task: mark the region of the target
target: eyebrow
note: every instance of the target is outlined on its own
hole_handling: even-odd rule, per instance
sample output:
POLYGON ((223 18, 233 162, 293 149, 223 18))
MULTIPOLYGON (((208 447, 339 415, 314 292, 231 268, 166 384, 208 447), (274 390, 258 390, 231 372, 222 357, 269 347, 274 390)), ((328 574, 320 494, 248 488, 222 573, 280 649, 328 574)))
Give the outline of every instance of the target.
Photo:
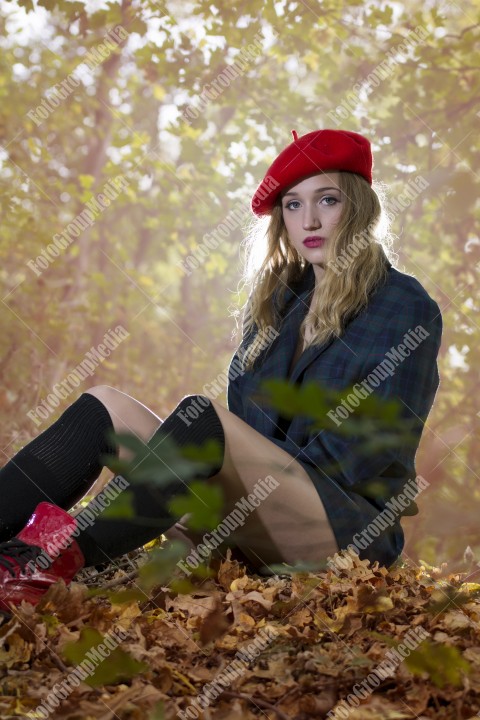
MULTIPOLYGON (((331 186, 332 187, 329 187, 319 188, 314 191, 314 194, 317 193, 323 192, 327 190, 338 190, 339 192, 339 188, 331 186)), ((283 197, 285 197, 289 195, 298 195, 298 193, 293 191, 288 191, 290 192, 285 193, 283 197)))

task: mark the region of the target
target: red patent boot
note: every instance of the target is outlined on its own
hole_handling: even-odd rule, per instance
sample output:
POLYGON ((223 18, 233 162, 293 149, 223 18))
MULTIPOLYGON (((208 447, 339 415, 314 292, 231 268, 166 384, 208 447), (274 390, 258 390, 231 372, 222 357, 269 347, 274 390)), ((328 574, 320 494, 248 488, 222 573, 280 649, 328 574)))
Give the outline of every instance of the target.
POLYGON ((51 585, 63 578, 67 585, 75 575, 84 565, 84 557, 78 544, 72 536, 77 526, 75 518, 58 506, 43 501, 36 508, 24 529, 13 539, 0 544, 0 611, 11 612, 10 604, 19 605, 23 599, 35 606, 51 585))

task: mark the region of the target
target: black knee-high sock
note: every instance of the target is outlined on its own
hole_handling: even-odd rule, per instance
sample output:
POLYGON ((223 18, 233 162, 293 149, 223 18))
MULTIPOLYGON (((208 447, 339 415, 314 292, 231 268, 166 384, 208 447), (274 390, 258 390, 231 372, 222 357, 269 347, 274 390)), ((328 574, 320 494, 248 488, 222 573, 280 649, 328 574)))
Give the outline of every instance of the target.
POLYGON ((73 506, 88 490, 99 475, 103 466, 99 461, 100 455, 117 455, 118 449, 115 444, 105 438, 106 430, 114 430, 109 412, 100 400, 88 393, 84 393, 65 410, 58 420, 18 452, 0 471, 0 541, 8 540, 22 529, 38 504, 43 501, 51 502, 67 510, 73 506))
MULTIPOLYGON (((165 506, 172 497, 186 492, 185 482, 172 473, 172 478, 168 485, 160 488, 149 484, 130 483, 128 491, 133 493, 132 502, 137 519, 108 519, 97 516, 92 526, 82 531, 76 539, 84 555, 86 565, 95 565, 103 563, 138 548, 157 537, 173 525, 179 518, 172 515, 165 506)), ((210 438, 216 439, 220 444, 221 452, 221 461, 209 470, 196 473, 197 478, 208 478, 218 473, 222 467, 224 454, 225 438, 222 424, 211 402, 204 396, 197 395, 184 398, 158 429, 147 445, 160 456, 162 440, 169 435, 180 446, 191 444, 201 446, 210 438), (195 402, 201 408, 206 405, 195 420, 192 414, 188 415, 195 402), (182 417, 186 418, 189 424, 182 417)), ((110 504, 110 509, 120 505, 123 499, 120 493, 110 504)), ((118 493, 117 476, 105 488, 106 494, 111 484, 118 493)))

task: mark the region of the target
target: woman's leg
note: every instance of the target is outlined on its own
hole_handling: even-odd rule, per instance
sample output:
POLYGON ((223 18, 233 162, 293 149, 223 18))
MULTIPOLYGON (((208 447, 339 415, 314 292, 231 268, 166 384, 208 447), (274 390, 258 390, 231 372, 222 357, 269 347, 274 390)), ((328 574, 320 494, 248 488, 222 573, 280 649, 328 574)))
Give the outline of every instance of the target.
MULTIPOLYGON (((59 420, 18 454, 4 471, 5 491, 0 496, 0 505, 11 489, 14 469, 21 469, 25 478, 24 495, 12 509, 19 514, 32 502, 32 489, 47 481, 53 486, 49 491, 58 494, 58 479, 62 478, 66 484, 64 490, 72 492, 72 476, 75 472, 80 480, 95 467, 97 475, 101 471, 100 457, 106 453, 102 430, 111 429, 149 436, 153 428, 158 427, 159 419, 144 406, 125 394, 110 388, 101 387, 85 393, 66 410, 59 420), (35 483, 25 472, 27 461, 34 477, 35 483), (101 427, 94 421, 99 415, 102 421, 101 427), (51 477, 52 467, 57 471, 57 476, 51 477), (72 457, 72 443, 77 453, 72 457)), ((20 533, 15 537, 0 543, 0 611, 9 610, 9 603, 17 604, 25 599, 35 604, 55 580, 64 579, 68 584, 81 567, 88 563, 88 553, 91 547, 81 521, 60 507, 51 496, 45 495, 38 500, 20 533)), ((154 518, 146 532, 144 524, 130 521, 126 524, 97 520, 114 557, 142 545, 140 538, 151 539, 159 534, 156 530, 158 523, 165 529, 172 527, 172 518, 167 514, 167 523, 162 517, 162 502, 152 507, 149 492, 143 492, 138 496, 140 515, 154 518)), ((215 410, 210 406, 210 420, 185 433, 185 423, 175 417, 161 424, 161 428, 171 425, 178 439, 196 440, 202 436, 223 438, 223 432, 215 410)), ((96 498, 89 504, 100 516, 105 505, 96 498)), ((100 562, 110 559, 100 550, 100 562)), ((110 500, 113 494, 105 489, 104 496, 110 500)), ((156 444, 165 441, 165 436, 156 437, 156 444)), ((109 491, 118 490, 111 480, 109 491)), ((99 549, 93 540, 93 550, 98 553, 99 549)), ((125 481, 122 476, 112 480, 125 481)), ((180 480, 183 489, 187 486, 180 480)), ((123 496, 119 503, 123 507, 123 496)), ((117 499, 117 491, 112 500, 117 499)))
MULTIPOLYGON (((203 409, 188 412, 201 406, 202 396, 186 396, 158 429, 149 444, 161 460, 160 448, 164 432, 170 433, 179 445, 204 441, 210 437, 223 437, 223 458, 217 469, 204 476, 207 483, 220 485, 225 497, 223 518, 236 508, 236 503, 253 492, 259 480, 265 478, 274 489, 248 516, 243 527, 233 532, 229 541, 238 548, 258 566, 285 561, 292 563, 299 560, 321 563, 338 550, 334 535, 319 496, 305 470, 289 455, 218 403, 212 401, 203 409)), ((163 533, 172 539, 177 533, 168 531, 179 519, 167 510, 167 498, 188 492, 188 484, 173 472, 167 487, 160 488, 132 483, 128 490, 132 492, 136 517, 129 520, 110 520, 98 516, 92 526, 85 531, 78 540, 88 564, 99 564, 134 549, 163 533)), ((191 533, 192 542, 198 541, 199 532, 191 533)))
MULTIPOLYGON (((139 401, 118 389, 103 384, 89 389, 85 392, 94 396, 101 401, 109 413, 115 433, 129 433, 145 441, 149 440, 163 421, 151 410, 139 401)), ((120 447, 119 457, 129 459, 130 453, 125 447, 120 447)))
POLYGON ((103 466, 99 459, 103 455, 115 455, 117 451, 115 444, 106 438, 112 427, 110 416, 103 404, 85 392, 66 409, 54 423, 26 445, 0 469, 0 541, 7 540, 23 527, 39 503, 46 501, 68 510, 81 497, 99 475, 103 466))
POLYGON ((169 511, 169 499, 189 492, 189 477, 179 474, 162 457, 161 446, 169 435, 179 445, 203 445, 208 440, 215 440, 221 447, 220 455, 196 470, 194 477, 220 486, 224 494, 223 525, 233 531, 227 541, 242 552, 258 569, 281 562, 311 561, 321 567, 329 555, 333 555, 337 548, 325 511, 309 478, 295 460, 218 403, 199 395, 185 397, 146 443, 146 459, 151 460, 153 455, 163 462, 166 481, 161 487, 150 482, 139 484, 120 476, 112 479, 104 491, 111 508, 124 509, 124 498, 120 495, 126 484, 133 500, 134 517, 122 520, 102 517, 103 504, 94 499, 83 512, 91 511, 87 525, 55 505, 43 503, 16 539, 2 544, 0 554, 0 584, 7 600, 16 604, 27 597, 36 602, 54 581, 61 577, 68 583, 82 566, 104 562, 137 548, 173 527, 180 518, 169 511), (118 479, 124 481, 119 493, 118 479), (246 500, 251 505, 245 513, 246 500), (239 513, 237 502, 244 512, 239 513))
MULTIPOLYGON (((150 440, 164 421, 151 410, 134 398, 112 387, 103 385, 92 388, 87 391, 100 400, 109 411, 116 433, 131 433, 146 442, 150 440)), ((165 533, 167 540, 176 540, 184 542, 188 548, 194 548, 198 540, 198 535, 185 529, 182 523, 186 521, 189 516, 185 515, 165 533)), ((107 482, 104 478, 101 483, 95 483, 90 492, 94 495, 101 491, 107 482)), ((121 446, 118 457, 129 459, 131 455, 130 451, 121 446)))
POLYGON ((300 561, 320 564, 339 550, 338 545, 323 504, 307 472, 295 459, 216 401, 212 401, 225 431, 225 453, 223 466, 219 474, 210 478, 207 482, 221 485, 226 500, 225 513, 234 508, 238 499, 250 495, 260 479, 272 476, 275 482, 271 482, 272 491, 247 517, 244 525, 232 534, 232 539, 256 567, 282 562, 293 563, 300 561))
MULTIPOLYGON (((103 467, 100 456, 117 455, 118 447, 105 436, 108 431, 129 432, 144 440, 149 439, 161 422, 160 418, 138 401, 124 393, 109 386, 96 386, 84 393, 66 409, 55 422, 18 452, 0 471, 0 541, 8 540, 22 528, 40 502, 47 501, 67 510, 79 501, 99 476, 103 467)), ((119 457, 128 457, 128 451, 121 447, 119 457)))
POLYGON ((82 531, 77 538, 85 559, 86 566, 108 562, 143 545, 169 530, 173 531, 174 525, 186 517, 173 515, 168 508, 169 499, 188 493, 190 476, 186 478, 171 465, 172 461, 161 449, 167 437, 178 449, 188 444, 202 448, 207 441, 215 441, 219 450, 218 456, 195 471, 195 479, 205 479, 218 473, 221 467, 225 440, 222 425, 210 400, 203 396, 185 396, 177 406, 159 426, 151 438, 145 444, 145 457, 135 466, 140 469, 142 462, 155 460, 155 464, 163 471, 164 480, 161 486, 152 477, 152 482, 131 481, 127 474, 123 477, 113 477, 102 492, 110 500, 109 509, 123 510, 124 498, 119 489, 129 494, 133 517, 128 519, 104 518, 101 507, 95 497, 86 508, 80 512, 78 517, 82 531), (193 409, 199 418, 193 422, 187 416, 193 409), (85 518, 89 518, 88 527, 83 527, 85 518))
MULTIPOLYGON (((278 484, 268 497, 248 516, 244 524, 232 533, 227 541, 231 547, 240 549, 242 553, 255 568, 283 562, 291 564, 301 561, 320 564, 339 550, 338 545, 323 504, 310 478, 303 467, 293 457, 273 443, 216 401, 211 401, 224 428, 225 440, 224 461, 220 472, 205 481, 209 483, 221 485, 225 501, 222 519, 236 506, 236 502, 252 493, 259 480, 270 475, 275 479, 271 486, 278 484)), ((180 540, 188 544, 188 553, 202 542, 202 533, 183 527, 188 520, 187 514, 170 530, 164 533, 168 540, 180 540)), ((217 549, 223 555, 225 543, 217 549)))

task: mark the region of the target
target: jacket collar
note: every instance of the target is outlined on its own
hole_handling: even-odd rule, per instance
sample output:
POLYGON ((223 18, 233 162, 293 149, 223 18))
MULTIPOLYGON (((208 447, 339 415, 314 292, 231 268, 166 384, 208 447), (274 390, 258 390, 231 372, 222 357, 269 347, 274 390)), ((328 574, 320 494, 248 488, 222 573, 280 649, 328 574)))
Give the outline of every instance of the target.
POLYGON ((285 289, 284 302, 286 304, 290 302, 292 298, 307 295, 309 291, 313 289, 315 285, 315 275, 312 263, 309 263, 305 268, 301 278, 297 282, 290 285, 285 289))
MULTIPOLYGON (((285 291, 285 300, 289 299, 296 294, 298 296, 314 288, 315 284, 315 274, 312 263, 308 263, 305 268, 301 278, 291 286, 288 286, 285 291)), ((388 269, 392 268, 392 265, 387 258, 386 264, 388 269)))

